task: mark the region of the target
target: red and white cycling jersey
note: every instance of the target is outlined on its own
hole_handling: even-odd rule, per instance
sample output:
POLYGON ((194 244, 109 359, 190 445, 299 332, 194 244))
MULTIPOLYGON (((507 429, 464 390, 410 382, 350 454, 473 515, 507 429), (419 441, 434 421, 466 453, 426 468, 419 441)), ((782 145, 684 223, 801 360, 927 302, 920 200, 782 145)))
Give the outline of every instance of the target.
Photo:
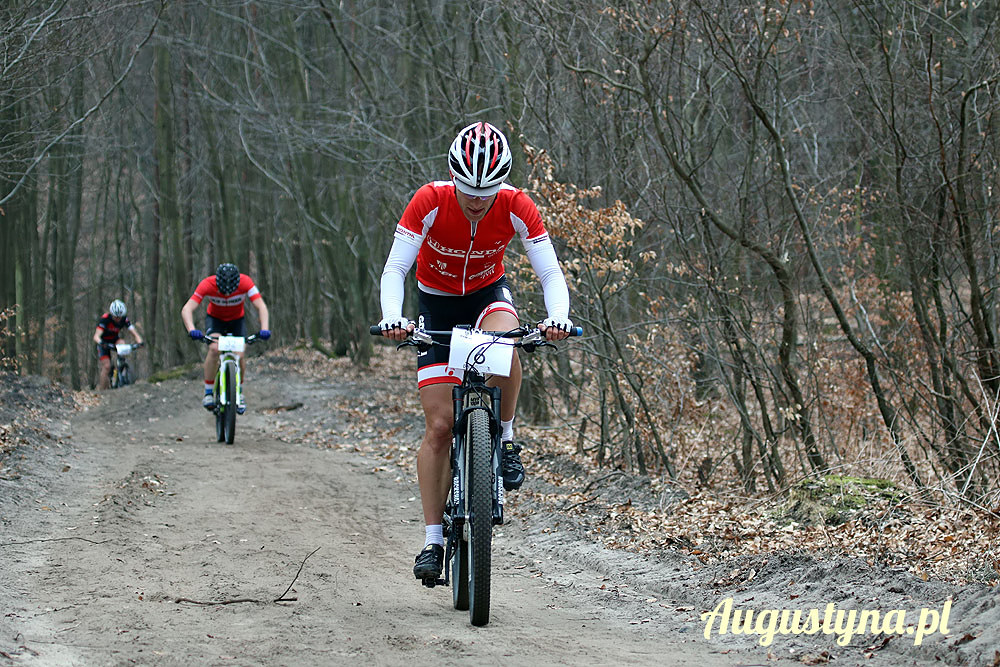
POLYGON ((206 310, 207 314, 219 320, 230 321, 238 319, 244 316, 244 302, 247 297, 252 301, 262 298, 261 294, 249 276, 241 273, 238 287, 232 294, 222 295, 218 290, 215 276, 209 276, 200 282, 191 298, 197 303, 201 303, 204 298, 209 302, 206 310))
POLYGON ((486 287, 504 275, 503 260, 505 250, 515 234, 520 234, 526 248, 538 243, 548 243, 549 238, 536 206, 528 196, 518 189, 506 184, 502 185, 490 210, 477 224, 473 235, 473 226, 460 210, 453 181, 435 181, 419 188, 404 211, 395 231, 395 238, 418 248, 416 278, 422 286, 448 294, 464 295, 486 287))

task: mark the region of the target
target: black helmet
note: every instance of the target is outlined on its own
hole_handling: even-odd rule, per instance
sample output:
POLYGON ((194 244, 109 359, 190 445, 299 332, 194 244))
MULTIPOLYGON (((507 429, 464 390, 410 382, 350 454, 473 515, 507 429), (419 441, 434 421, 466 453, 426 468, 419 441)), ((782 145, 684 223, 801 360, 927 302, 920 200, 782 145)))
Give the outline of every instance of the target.
POLYGON ((236 291, 240 281, 240 274, 238 268, 233 263, 223 263, 218 266, 216 274, 216 284, 220 293, 224 295, 228 295, 236 291))

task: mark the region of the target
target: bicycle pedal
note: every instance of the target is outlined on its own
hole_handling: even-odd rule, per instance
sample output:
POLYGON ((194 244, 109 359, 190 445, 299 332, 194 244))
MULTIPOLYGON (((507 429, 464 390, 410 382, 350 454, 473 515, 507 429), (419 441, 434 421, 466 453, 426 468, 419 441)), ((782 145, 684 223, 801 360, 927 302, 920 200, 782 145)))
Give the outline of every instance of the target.
POLYGON ((431 578, 429 577, 421 580, 422 585, 429 588, 433 588, 439 585, 445 585, 446 583, 444 579, 438 578, 431 578))

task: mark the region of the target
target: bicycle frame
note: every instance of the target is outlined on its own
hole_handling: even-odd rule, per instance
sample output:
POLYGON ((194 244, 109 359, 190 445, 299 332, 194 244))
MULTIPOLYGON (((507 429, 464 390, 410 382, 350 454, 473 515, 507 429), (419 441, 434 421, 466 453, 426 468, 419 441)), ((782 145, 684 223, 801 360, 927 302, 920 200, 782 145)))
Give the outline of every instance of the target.
MULTIPOLYGON (((217 406, 227 406, 227 388, 226 372, 227 368, 232 367, 238 393, 241 383, 240 360, 242 353, 230 350, 219 350, 219 366, 216 372, 214 390, 217 406)), ((201 339, 207 346, 218 342, 224 336, 206 336, 201 339)), ((259 339, 255 334, 245 337, 235 337, 243 339, 245 345, 251 345, 259 339)))
POLYGON ((235 353, 226 351, 228 352, 220 352, 219 365, 215 378, 215 391, 216 401, 218 406, 226 406, 228 399, 226 372, 227 366, 233 368, 236 387, 235 387, 237 394, 240 390, 241 377, 239 360, 241 356, 235 353))

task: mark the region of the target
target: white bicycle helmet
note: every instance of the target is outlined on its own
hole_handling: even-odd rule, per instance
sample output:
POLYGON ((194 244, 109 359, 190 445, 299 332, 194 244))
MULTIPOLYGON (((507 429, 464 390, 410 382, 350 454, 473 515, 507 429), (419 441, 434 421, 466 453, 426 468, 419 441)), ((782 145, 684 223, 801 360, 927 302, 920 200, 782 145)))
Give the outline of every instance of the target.
POLYGON ((126 306, 123 301, 116 299, 111 303, 109 308, 109 312, 112 317, 119 318, 123 317, 127 314, 127 310, 126 306))
POLYGON ((487 197, 496 193, 510 172, 512 160, 507 138, 494 126, 485 122, 477 122, 462 129, 451 145, 449 152, 449 166, 453 180, 458 190, 469 196, 487 197))

